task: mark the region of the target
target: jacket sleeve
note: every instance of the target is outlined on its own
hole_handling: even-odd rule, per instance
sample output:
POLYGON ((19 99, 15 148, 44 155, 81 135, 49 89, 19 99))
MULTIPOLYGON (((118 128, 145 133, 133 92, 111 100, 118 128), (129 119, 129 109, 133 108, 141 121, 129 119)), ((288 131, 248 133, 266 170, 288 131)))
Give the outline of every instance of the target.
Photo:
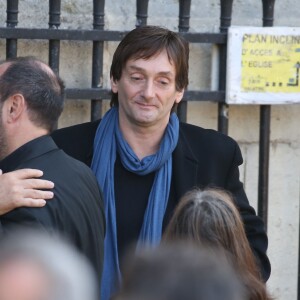
POLYGON ((247 237, 251 247, 258 261, 261 271, 262 277, 266 282, 270 276, 271 270, 270 263, 266 253, 268 245, 268 240, 263 221, 260 217, 256 215, 254 208, 250 205, 246 195, 242 184, 239 178, 239 167, 243 162, 243 161, 240 149, 237 143, 236 144, 232 162, 227 178, 226 188, 233 194, 234 199, 242 217, 244 224, 247 237))

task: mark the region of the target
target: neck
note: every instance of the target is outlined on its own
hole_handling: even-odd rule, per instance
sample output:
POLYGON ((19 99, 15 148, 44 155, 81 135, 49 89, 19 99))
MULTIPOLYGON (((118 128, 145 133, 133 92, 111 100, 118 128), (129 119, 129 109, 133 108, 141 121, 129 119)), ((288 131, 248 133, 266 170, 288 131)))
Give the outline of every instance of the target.
POLYGON ((17 132, 11 134, 13 135, 9 136, 8 137, 8 155, 13 152, 17 149, 30 141, 42 136, 49 134, 48 130, 41 128, 34 127, 29 129, 22 128, 22 131, 21 129, 17 132))
POLYGON ((163 126, 151 126, 143 127, 139 125, 135 125, 129 124, 120 120, 120 129, 122 133, 124 138, 130 146, 134 152, 140 160, 149 155, 155 154, 158 150, 166 128, 168 124, 166 124, 163 126))

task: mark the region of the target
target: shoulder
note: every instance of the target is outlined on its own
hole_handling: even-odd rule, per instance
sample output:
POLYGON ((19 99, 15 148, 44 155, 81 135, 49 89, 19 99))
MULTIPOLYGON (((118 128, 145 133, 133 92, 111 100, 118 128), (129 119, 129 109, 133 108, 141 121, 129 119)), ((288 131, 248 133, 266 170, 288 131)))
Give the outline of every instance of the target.
POLYGON ((207 129, 190 124, 184 123, 180 123, 180 136, 187 142, 194 145, 198 145, 202 147, 209 147, 213 146, 217 147, 219 146, 233 148, 237 147, 237 142, 232 138, 222 133, 212 129, 207 129))
POLYGON ((61 150, 49 152, 43 157, 43 161, 45 161, 44 172, 45 176, 49 175, 52 178, 45 178, 51 180, 55 183, 55 186, 62 186, 62 189, 67 182, 69 187, 74 187, 79 184, 81 188, 85 188, 98 186, 96 178, 94 174, 90 168, 86 164, 75 158, 66 153, 64 150, 60 149, 61 150))
POLYGON ((54 182, 54 198, 46 205, 50 215, 52 215, 59 208, 61 219, 70 220, 76 216, 76 220, 82 218, 83 222, 89 218, 85 216, 87 213, 91 216, 98 214, 102 209, 102 195, 96 178, 92 171, 88 166, 65 153, 62 149, 58 151, 53 151, 44 155, 41 159, 47 162, 42 169, 44 173, 43 178, 54 182))
POLYGON ((58 145, 60 144, 64 145, 64 142, 73 142, 79 139, 85 138, 83 139, 88 140, 93 140, 95 134, 100 121, 100 120, 97 121, 84 123, 63 128, 55 130, 51 135, 54 140, 58 145))
POLYGON ((51 135, 57 146, 69 155, 83 162, 89 166, 90 162, 93 150, 93 146, 94 138, 97 128, 99 124, 100 120, 97 121, 84 123, 60 129, 54 131, 51 135))

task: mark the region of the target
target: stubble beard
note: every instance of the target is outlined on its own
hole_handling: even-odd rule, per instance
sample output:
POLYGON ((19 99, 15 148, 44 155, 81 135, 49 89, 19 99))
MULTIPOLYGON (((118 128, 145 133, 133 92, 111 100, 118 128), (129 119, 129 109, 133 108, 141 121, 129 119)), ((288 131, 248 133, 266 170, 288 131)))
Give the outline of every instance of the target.
POLYGON ((4 159, 7 155, 8 148, 7 143, 6 135, 4 127, 2 121, 2 110, 0 110, 0 161, 4 159))

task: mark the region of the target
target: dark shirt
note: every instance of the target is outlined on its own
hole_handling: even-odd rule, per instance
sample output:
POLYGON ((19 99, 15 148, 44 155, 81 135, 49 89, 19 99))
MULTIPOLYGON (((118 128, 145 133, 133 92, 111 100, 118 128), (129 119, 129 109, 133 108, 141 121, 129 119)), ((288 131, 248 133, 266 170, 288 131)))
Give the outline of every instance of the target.
MULTIPOLYGON (((124 168, 121 162, 119 155, 117 155, 114 172, 115 200, 116 210, 117 230, 118 252, 121 263, 128 250, 134 249, 134 245, 137 241, 141 230, 149 196, 155 176, 155 171, 146 175, 141 176, 133 173, 124 168)), ((171 190, 164 218, 163 228, 164 230, 177 203, 173 194, 174 189, 171 186, 171 190)))
POLYGON ((0 168, 4 173, 23 168, 37 168, 44 172, 43 178, 54 182, 54 198, 48 201, 44 207, 40 208, 19 208, 1 216, 1 221, 4 233, 12 227, 20 227, 28 226, 39 227, 48 231, 57 231, 78 248, 78 250, 88 257, 96 271, 100 282, 101 278, 103 262, 103 249, 105 225, 102 197, 97 181, 91 170, 84 164, 72 158, 58 148, 50 136, 43 136, 27 143, 16 150, 0 162, 0 168))

